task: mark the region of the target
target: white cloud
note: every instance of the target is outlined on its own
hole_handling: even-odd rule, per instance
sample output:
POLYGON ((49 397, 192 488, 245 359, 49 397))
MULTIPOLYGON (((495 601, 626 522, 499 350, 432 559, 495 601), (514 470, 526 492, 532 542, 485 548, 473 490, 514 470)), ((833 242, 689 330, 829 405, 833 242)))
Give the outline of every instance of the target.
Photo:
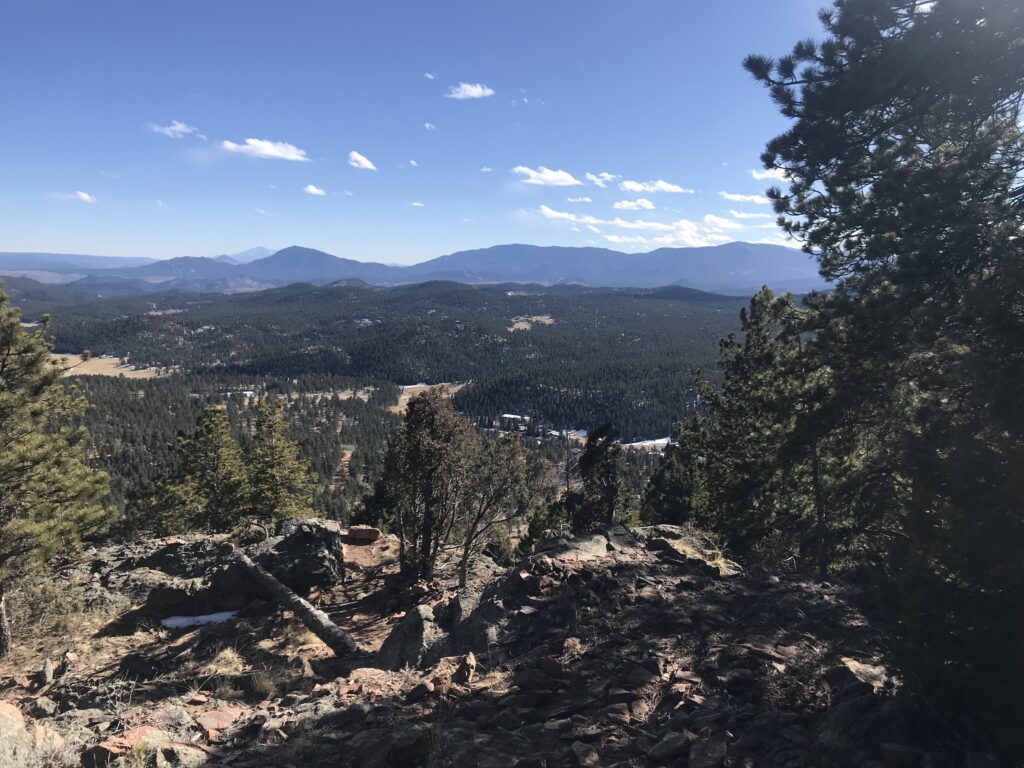
POLYGON ((435 75, 434 74, 429 72, 425 72, 423 76, 424 76, 424 78, 431 81, 435 79, 435 75))
POLYGON ((223 141, 221 146, 225 151, 263 159, 278 159, 299 162, 310 162, 305 151, 289 143, 250 138, 246 138, 245 143, 241 145, 227 140, 223 141))
POLYGON ((166 202, 161 199, 156 199, 155 204, 156 208, 160 210, 171 210, 170 206, 166 202))
POLYGON ((602 172, 598 174, 594 174, 587 172, 585 178, 599 188, 605 188, 607 184, 618 180, 620 176, 606 172, 602 172))
POLYGON ((73 193, 53 193, 52 197, 57 200, 68 201, 78 201, 90 204, 94 204, 98 201, 95 197, 86 192, 80 190, 73 193))
POLYGON ((173 139, 178 139, 188 135, 194 135, 206 142, 207 137, 200 133, 196 128, 181 121, 173 120, 170 124, 165 126, 150 123, 147 128, 154 133, 158 133, 173 139))
POLYGON ((608 242, 619 245, 649 245, 650 241, 645 236, 628 236, 613 234, 609 234, 604 236, 608 242))
POLYGON ((274 217, 276 215, 260 207, 257 207, 253 210, 260 215, 266 217, 274 217))
POLYGON ((516 166, 512 172, 523 177, 522 183, 541 186, 577 186, 583 183, 574 177, 568 172, 561 170, 554 170, 541 166, 536 170, 523 166, 516 166))
POLYGON ((780 168, 773 168, 771 169, 751 169, 749 174, 756 180, 763 180, 770 179, 782 181, 789 181, 789 177, 786 171, 780 168))
POLYGON ((743 194, 731 193, 723 191, 719 193, 724 199, 734 202, 746 202, 758 204, 770 204, 771 202, 768 198, 760 195, 752 194, 743 194))
POLYGON ((426 207, 424 203, 417 201, 415 201, 409 204, 413 207, 420 208, 426 207))
POLYGON ((741 228, 744 226, 736 221, 711 214, 706 214, 703 221, 710 226, 720 229, 736 229, 741 228))
POLYGON ((632 193, 655 193, 659 192, 678 193, 686 193, 690 194, 694 193, 694 189, 687 189, 660 179, 654 181, 640 182, 629 180, 621 182, 619 186, 621 190, 632 193))
POLYGON ((541 215, 549 220, 564 221, 577 226, 582 225, 595 232, 600 232, 599 227, 606 227, 644 234, 625 234, 611 233, 602 235, 609 242, 617 244, 650 247, 695 247, 719 244, 733 239, 723 229, 732 228, 727 224, 723 225, 721 217, 707 216, 702 222, 683 219, 670 222, 663 222, 643 219, 629 220, 618 217, 611 219, 602 219, 592 216, 554 210, 542 204, 538 210, 541 215))
POLYGON ((425 122, 424 125, 425 130, 429 131, 433 131, 437 129, 437 126, 429 122, 425 122))
POLYGON ((591 203, 592 199, 587 196, 582 197, 572 197, 566 199, 570 203, 591 203))
POLYGON ((587 227, 591 232, 599 234, 601 233, 601 230, 597 227, 593 225, 588 224, 587 227))
POLYGON ((354 168, 377 171, 376 166, 367 158, 363 155, 353 149, 349 154, 348 164, 354 168))
POLYGON ((489 173, 493 171, 493 168, 492 168, 488 166, 484 166, 482 167, 481 167, 480 171, 484 173, 489 173))
POLYGON ((445 95, 446 98, 460 100, 484 98, 494 95, 495 91, 491 88, 481 83, 469 83, 461 82, 456 86, 450 86, 448 91, 445 95))
POLYGON ((612 207, 619 210, 651 210, 655 208, 654 203, 648 199, 644 198, 639 198, 635 200, 626 200, 615 202, 612 207))
POLYGON ((307 184, 303 189, 304 193, 314 196, 324 196, 327 194, 325 190, 316 186, 312 184, 307 184))
POLYGON ((592 216, 586 215, 581 215, 568 212, 563 212, 552 209, 548 206, 542 204, 539 209, 539 213, 546 218, 554 220, 563 220, 580 224, 587 224, 594 225, 606 223, 602 220, 592 216))
POLYGON ((734 210, 730 210, 730 215, 737 219, 761 219, 772 218, 772 214, 766 213, 762 213, 742 212, 734 210))
POLYGON ((412 167, 418 167, 418 163, 416 160, 412 159, 413 160, 409 160, 409 165, 412 167))

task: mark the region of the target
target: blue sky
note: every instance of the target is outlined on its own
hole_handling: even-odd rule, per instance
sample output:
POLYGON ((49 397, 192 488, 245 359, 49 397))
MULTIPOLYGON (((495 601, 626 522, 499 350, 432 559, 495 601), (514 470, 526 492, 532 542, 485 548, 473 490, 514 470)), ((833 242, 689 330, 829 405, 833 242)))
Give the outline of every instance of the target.
POLYGON ((462 249, 512 242, 548 245, 597 245, 627 250, 739 240, 777 239, 768 207, 756 199, 774 180, 753 178, 764 142, 785 127, 766 94, 739 66, 745 53, 782 54, 798 39, 819 34, 815 13, 825 0, 631 0, 290 2, 185 0, 179 2, 0 0, 0 249, 166 257, 234 252, 253 246, 307 245, 349 258, 407 263, 462 249))

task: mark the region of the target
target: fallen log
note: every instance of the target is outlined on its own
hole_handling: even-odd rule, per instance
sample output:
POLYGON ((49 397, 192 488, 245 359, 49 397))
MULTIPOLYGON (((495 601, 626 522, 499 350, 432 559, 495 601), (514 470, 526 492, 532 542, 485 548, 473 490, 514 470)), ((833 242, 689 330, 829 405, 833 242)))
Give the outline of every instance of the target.
POLYGON ((269 572, 243 553, 237 553, 237 562, 268 592, 283 606, 295 613, 311 631, 329 647, 338 658, 357 653, 359 649, 352 637, 340 628, 322 611, 316 608, 285 585, 269 572))

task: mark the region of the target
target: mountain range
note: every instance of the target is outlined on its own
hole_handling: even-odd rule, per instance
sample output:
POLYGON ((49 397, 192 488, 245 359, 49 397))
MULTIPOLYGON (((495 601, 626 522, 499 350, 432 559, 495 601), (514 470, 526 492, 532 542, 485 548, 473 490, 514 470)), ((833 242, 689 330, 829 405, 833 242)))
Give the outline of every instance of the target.
POLYGON ((452 253, 406 267, 341 258, 309 247, 293 246, 274 252, 259 247, 237 254, 208 257, 185 256, 163 260, 60 254, 0 253, 0 274, 15 275, 92 291, 102 295, 179 291, 237 292, 258 290, 300 282, 323 285, 343 280, 361 280, 374 285, 392 285, 441 280, 470 284, 527 283, 546 285, 578 284, 587 286, 649 288, 674 284, 725 295, 749 295, 765 284, 777 291, 804 292, 826 286, 813 259, 800 251, 775 245, 734 242, 717 246, 686 248, 663 248, 644 253, 627 253, 601 248, 511 244, 452 253))

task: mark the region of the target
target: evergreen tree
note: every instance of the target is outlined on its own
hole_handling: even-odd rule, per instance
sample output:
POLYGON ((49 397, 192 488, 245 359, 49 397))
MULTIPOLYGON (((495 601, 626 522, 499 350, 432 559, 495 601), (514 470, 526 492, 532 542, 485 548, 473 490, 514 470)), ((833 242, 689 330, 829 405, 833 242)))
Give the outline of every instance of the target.
POLYGON ((799 355, 801 367, 815 373, 814 389, 793 399, 795 417, 779 455, 786 471, 816 473, 819 551, 828 560, 840 526, 861 542, 861 559, 879 567, 879 581, 897 586, 890 601, 913 678, 942 705, 976 717, 1007 755, 1024 752, 1024 733, 1009 715, 1024 677, 1024 663, 1016 649, 1020 617, 1024 615, 1024 515, 1018 470, 1024 456, 1024 411, 1020 408, 1024 363, 1024 239, 1024 137, 1020 104, 1024 101, 1024 6, 1015 0, 840 0, 821 16, 828 37, 822 42, 804 41, 779 60, 750 56, 745 67, 766 86, 792 126, 768 144, 763 163, 786 174, 789 189, 769 189, 782 225, 818 258, 823 275, 837 282, 834 292, 811 298, 799 355))
POLYGON ((467 501, 480 448, 479 439, 470 422, 456 414, 449 398, 437 389, 430 389, 410 399, 402 427, 385 452, 381 474, 371 506, 385 511, 386 518, 399 536, 401 569, 406 578, 431 579, 441 550, 451 542, 458 531, 467 501))
POLYGON ((503 525, 509 525, 526 515, 530 502, 527 493, 527 479, 530 474, 536 476, 544 470, 538 467, 530 468, 519 435, 508 435, 487 443, 475 452, 477 458, 472 469, 463 510, 458 526, 461 540, 461 553, 459 565, 459 584, 465 588, 470 563, 473 557, 481 551, 490 537, 503 525))
POLYGON ((55 552, 71 550, 85 535, 96 531, 110 519, 101 502, 108 489, 107 475, 89 469, 86 459, 88 434, 76 424, 86 407, 85 401, 69 392, 60 381, 61 369, 47 358, 50 349, 41 332, 29 333, 20 324, 20 313, 10 306, 6 295, 0 290, 0 658, 11 651, 12 638, 6 610, 6 593, 14 579, 24 576, 55 552))
POLYGON ((712 454, 708 421, 705 417, 698 417, 686 422, 681 422, 675 426, 670 441, 663 454, 661 462, 646 490, 643 512, 645 518, 652 522, 680 525, 690 523, 707 530, 713 530, 718 522, 711 516, 711 500, 709 490, 709 458, 712 454))
POLYGON ((605 424, 589 432, 584 449, 578 461, 578 470, 582 488, 575 494, 567 494, 572 529, 577 532, 603 529, 618 521, 623 508, 624 499, 623 484, 625 469, 623 450, 618 438, 618 433, 612 425, 605 424))
POLYGON ((179 440, 176 472, 162 485, 160 506, 162 513, 159 525, 165 530, 180 531, 184 530, 223 531, 231 530, 246 513, 249 494, 248 482, 241 452, 231 433, 227 415, 223 409, 211 407, 204 412, 191 436, 179 440))
POLYGON ((280 405, 275 401, 267 399, 258 404, 248 465, 249 513, 262 522, 284 518, 308 516, 311 512, 315 487, 308 464, 299 457, 297 446, 286 434, 286 425, 282 417, 280 405))

